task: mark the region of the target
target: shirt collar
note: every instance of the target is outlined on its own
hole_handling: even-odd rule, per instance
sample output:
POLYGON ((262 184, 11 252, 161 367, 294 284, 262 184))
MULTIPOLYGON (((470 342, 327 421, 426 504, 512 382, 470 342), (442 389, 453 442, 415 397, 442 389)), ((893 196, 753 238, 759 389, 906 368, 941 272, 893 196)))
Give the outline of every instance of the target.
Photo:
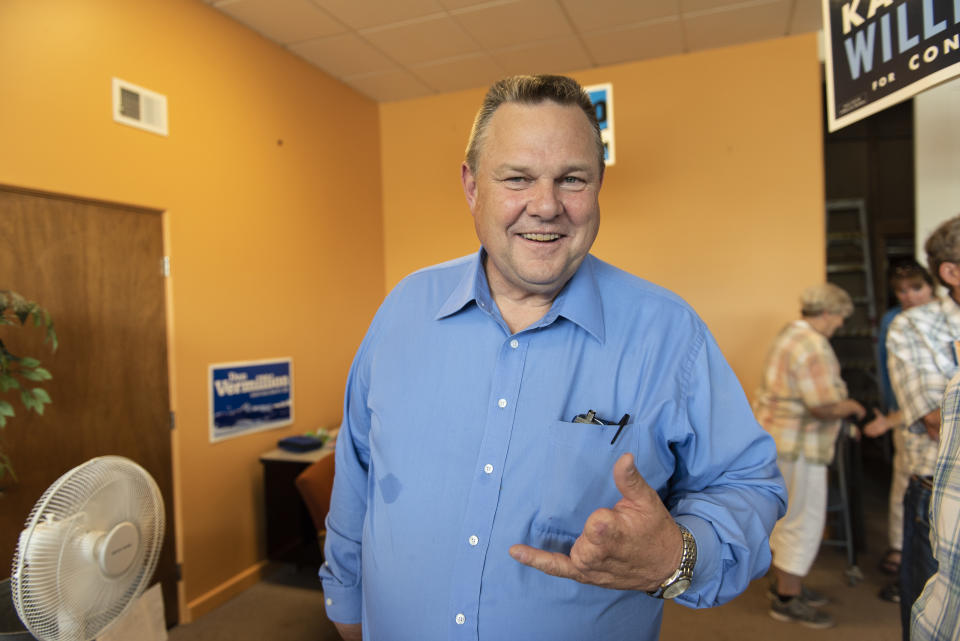
MULTIPOLYGON (((574 275, 557 296, 547 314, 531 328, 548 326, 561 316, 578 325, 602 343, 605 337, 601 296, 594 272, 595 258, 589 254, 574 275)), ((471 302, 475 302, 480 307, 489 310, 495 309, 483 267, 483 259, 486 253, 482 247, 477 253, 462 277, 438 311, 435 318, 439 320, 457 313, 471 302)))

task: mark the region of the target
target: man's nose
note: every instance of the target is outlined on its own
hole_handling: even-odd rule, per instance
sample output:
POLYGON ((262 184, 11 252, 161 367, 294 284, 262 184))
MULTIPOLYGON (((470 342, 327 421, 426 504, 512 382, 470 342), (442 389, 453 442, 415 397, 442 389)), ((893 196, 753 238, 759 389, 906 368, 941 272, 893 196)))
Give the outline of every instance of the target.
POLYGON ((559 197, 559 188, 553 180, 541 180, 536 182, 533 189, 530 193, 531 197, 527 205, 527 210, 529 214, 542 218, 552 218, 558 215, 562 212, 563 205, 559 197))

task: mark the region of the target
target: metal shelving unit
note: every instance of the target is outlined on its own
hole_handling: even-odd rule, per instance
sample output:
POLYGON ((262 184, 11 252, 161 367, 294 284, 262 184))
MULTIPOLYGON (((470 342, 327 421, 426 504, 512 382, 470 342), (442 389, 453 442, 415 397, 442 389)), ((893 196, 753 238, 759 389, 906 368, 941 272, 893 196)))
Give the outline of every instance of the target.
POLYGON ((828 200, 825 207, 826 233, 827 280, 845 289, 854 301, 854 313, 831 340, 842 369, 842 375, 848 386, 850 397, 858 400, 867 407, 879 406, 880 392, 876 361, 877 307, 866 207, 863 199, 828 200))

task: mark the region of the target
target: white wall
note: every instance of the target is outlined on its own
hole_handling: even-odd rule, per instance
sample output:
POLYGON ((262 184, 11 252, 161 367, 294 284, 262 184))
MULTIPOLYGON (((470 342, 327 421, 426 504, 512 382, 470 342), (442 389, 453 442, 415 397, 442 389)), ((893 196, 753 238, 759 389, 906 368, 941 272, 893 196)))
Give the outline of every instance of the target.
POLYGON ((939 223, 960 213, 960 77, 922 93, 914 97, 916 216, 916 257, 925 263, 924 241, 939 223))

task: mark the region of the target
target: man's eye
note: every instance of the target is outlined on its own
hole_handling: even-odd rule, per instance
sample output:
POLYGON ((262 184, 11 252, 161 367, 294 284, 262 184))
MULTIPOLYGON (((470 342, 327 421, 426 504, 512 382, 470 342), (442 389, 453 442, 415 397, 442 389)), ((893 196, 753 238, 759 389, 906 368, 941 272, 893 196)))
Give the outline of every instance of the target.
POLYGON ((566 176, 561 179, 560 184, 567 188, 578 189, 584 188, 587 183, 584 179, 576 176, 566 176))

